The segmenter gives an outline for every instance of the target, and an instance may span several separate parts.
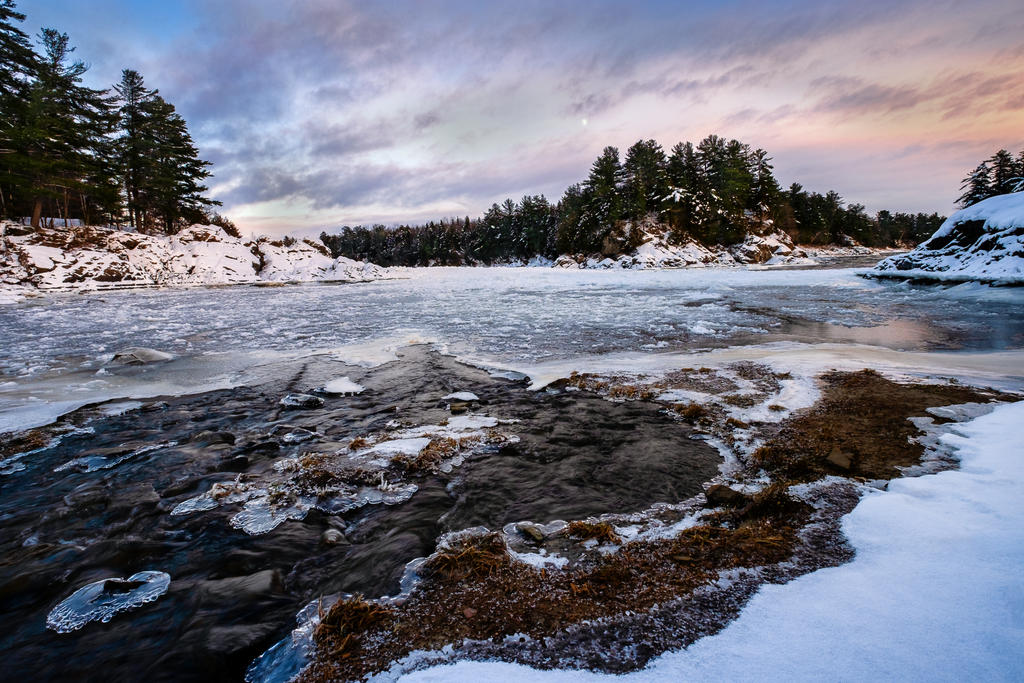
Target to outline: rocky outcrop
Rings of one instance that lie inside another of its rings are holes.
[[[748,234],[742,243],[727,246],[719,245],[707,246],[691,239],[680,241],[670,240],[667,228],[657,225],[646,225],[640,240],[640,244],[632,251],[614,258],[608,258],[564,255],[555,261],[554,266],[563,268],[612,269],[647,269],[760,264],[776,265],[813,263],[802,249],[794,245],[790,237],[780,229],[763,235]]]
[[[246,240],[230,236],[215,225],[193,225],[172,236],[157,236],[97,227],[47,228],[31,231],[15,224],[3,224],[0,233],[0,301],[35,291],[97,289],[167,285],[209,285],[295,281],[365,281],[382,277],[385,271],[378,266],[341,257],[333,259],[322,245],[309,241],[272,241],[266,238]]]
[[[976,281],[994,284],[1024,284],[1024,191],[988,198],[951,215],[929,239],[910,252],[884,259],[867,276],[934,280],[955,282]]]

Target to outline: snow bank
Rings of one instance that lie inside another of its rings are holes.
[[[876,680],[1024,680],[1024,636],[1019,607],[1024,601],[1024,590],[1018,576],[1024,560],[1024,462],[1018,446],[1018,426],[1024,419],[1024,402],[997,407],[993,413],[956,427],[956,434],[944,437],[945,444],[959,449],[961,469],[922,477],[893,480],[886,492],[872,491],[844,521],[843,529],[858,553],[853,563],[808,574],[784,585],[765,585],[730,626],[683,651],[662,655],[645,670],[613,679],[630,683],[672,680]],[[412,673],[400,679],[409,683],[496,680],[559,682],[613,680],[608,676],[582,671],[537,671],[523,666],[493,662],[462,662]]]
[[[955,282],[973,280],[999,284],[1024,284],[1024,191],[989,198],[951,215],[930,238],[911,252],[885,259],[865,275],[877,277],[921,278]]]
[[[21,227],[0,236],[0,303],[14,302],[33,292],[41,290],[80,290],[169,285],[211,285],[293,281],[363,281],[382,278],[386,272],[378,266],[345,258],[332,259],[326,250],[311,242],[299,241],[289,244],[261,239],[253,241],[232,237],[216,226],[193,225],[172,236],[155,236],[103,228],[46,228],[30,232]]]
[[[554,267],[597,269],[667,269],[699,266],[729,266],[758,263],[766,263],[771,265],[795,263],[812,263],[801,249],[795,247],[788,235],[779,230],[765,235],[748,234],[742,243],[728,246],[705,246],[692,239],[677,243],[669,239],[669,232],[649,226],[643,233],[641,244],[631,253],[612,258],[562,256],[554,263]]]

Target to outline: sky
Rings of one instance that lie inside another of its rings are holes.
[[[542,193],[555,202],[569,185],[585,178],[593,161],[607,144],[624,151],[637,140],[655,138],[667,150],[678,141],[697,141],[712,133],[768,150],[779,182],[822,192],[833,189],[872,212],[882,209],[950,213],[965,173],[997,149],[1024,150],[1024,4],[1017,0],[894,0],[758,2],[447,1],[249,0],[20,0],[28,33],[49,26],[69,33],[77,57],[90,65],[86,83],[98,88],[113,85],[123,68],[134,68],[185,116],[202,157],[212,162],[211,195],[244,231],[274,234],[329,231],[343,225],[410,222],[483,213],[494,202]]]

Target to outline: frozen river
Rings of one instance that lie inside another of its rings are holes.
[[[540,364],[585,370],[585,360],[623,353],[660,354],[767,344],[854,344],[905,352],[1005,352],[1024,348],[1024,291],[970,285],[942,288],[866,280],[850,269],[796,270],[563,271],[537,268],[442,268],[396,271],[396,279],[362,284],[289,286],[276,288],[237,287],[111,292],[56,296],[0,307],[0,431],[40,424],[84,403],[127,395],[151,396],[250,382],[273,359],[313,353],[332,353],[340,360],[372,365],[387,359],[395,348],[414,342],[430,342],[462,359],[529,372]],[[179,361],[136,375],[111,375],[102,369],[116,351],[138,345],[173,353]],[[1024,369],[1000,362],[1007,375],[1020,375]]]
[[[11,675],[62,681],[84,670],[123,680],[238,680],[251,661],[289,633],[298,610],[319,596],[343,592],[379,596],[396,594],[408,563],[433,553],[440,533],[482,526],[495,530],[523,520],[546,522],[609,513],[640,513],[651,505],[687,501],[728,464],[720,450],[664,411],[664,401],[610,401],[586,391],[528,391],[523,374],[538,388],[575,370],[652,375],[684,367],[736,375],[736,361],[759,360],[782,379],[760,415],[754,406],[743,415],[769,422],[815,401],[815,376],[830,368],[876,368],[897,375],[944,377],[1015,390],[1024,389],[1024,288],[926,287],[862,279],[852,270],[718,270],[601,272],[497,268],[396,271],[396,279],[361,284],[144,290],[51,296],[0,307],[0,433],[50,425],[1,439],[0,465],[0,607],[12,625],[0,638]],[[380,482],[409,494],[393,505],[359,504],[312,489],[268,527],[260,496],[291,487],[288,463],[311,454],[339,459],[361,438],[390,433],[403,448],[429,438],[397,437],[395,429],[457,429],[445,398],[464,389],[483,399],[472,420],[510,432],[442,471]],[[111,577],[153,577],[153,604],[80,629],[82,610],[70,608],[48,628],[56,604],[83,602]],[[358,397],[327,397],[310,410],[287,410],[279,402],[286,394],[311,392],[345,374],[366,388]],[[143,346],[174,354],[168,362],[132,367],[110,362],[116,351]],[[238,485],[253,495],[217,504],[219,492]],[[255,530],[237,521],[251,518],[264,525]]]

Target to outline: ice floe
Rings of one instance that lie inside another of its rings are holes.
[[[116,578],[103,579],[83,586],[56,606],[49,614],[46,621],[46,627],[59,633],[70,633],[93,621],[108,622],[118,613],[136,608],[157,599],[167,591],[171,578],[168,573],[157,571],[143,571],[132,575],[126,579]]]
[[[365,389],[363,386],[350,380],[348,376],[343,376],[327,382],[321,389],[322,393],[337,395],[353,395],[362,393]]]

